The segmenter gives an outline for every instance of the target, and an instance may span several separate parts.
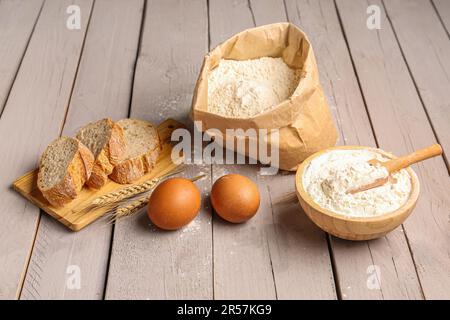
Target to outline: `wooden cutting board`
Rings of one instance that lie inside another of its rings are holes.
[[[106,209],[102,208],[87,212],[82,213],[81,210],[90,204],[95,199],[107,193],[129,186],[130,185],[122,185],[110,180],[99,190],[94,190],[84,187],[81,191],[78,197],[71,202],[60,208],[54,207],[45,199],[37,187],[37,180],[38,168],[18,178],[13,184],[13,188],[30,201],[63,224],[75,231],[80,230],[94,221],[106,213]],[[169,118],[158,126],[158,131],[163,147],[162,151],[153,170],[133,184],[139,184],[149,179],[161,176],[173,170],[177,167],[171,160],[171,155],[172,145],[170,140],[171,135],[174,130],[183,126],[182,124]]]

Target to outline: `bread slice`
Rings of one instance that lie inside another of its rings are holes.
[[[125,156],[125,149],[126,149],[124,136],[122,128],[110,119],[103,119],[89,124],[80,129],[77,134],[76,138],[84,144],[92,153],[94,155],[95,161],[91,176],[87,182],[87,185],[92,188],[99,189],[107,182],[108,176],[112,173],[114,166],[123,161]]]
[[[113,180],[121,184],[132,183],[144,175],[152,170],[161,151],[161,145],[156,127],[146,121],[131,119],[124,119],[117,122],[117,124],[123,128],[126,145],[126,160],[116,165],[110,177]]]
[[[43,195],[49,202],[52,206],[60,207],[76,198],[83,186],[90,176],[94,161],[94,157],[90,150],[79,141],[73,138],[67,137],[61,137],[52,142],[46,149],[42,155],[40,161],[37,185]]]

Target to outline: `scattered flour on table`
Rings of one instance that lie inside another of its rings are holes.
[[[263,57],[258,59],[238,61],[222,59],[217,67],[210,72],[208,80],[208,110],[213,113],[234,118],[248,118],[268,110],[277,105],[291,96],[295,90],[299,82],[300,76],[300,72],[291,68],[280,58]]]
[[[194,234],[200,231],[201,227],[201,223],[197,217],[187,225],[185,226],[180,230],[179,237],[182,238],[185,236],[183,235],[187,233],[191,234]]]
[[[383,161],[389,160],[380,154],[367,150],[335,150],[323,154],[312,161],[303,174],[302,181],[304,188],[317,204],[336,213],[354,217],[368,217],[380,215],[394,211],[402,206],[408,200],[411,190],[411,180],[408,172],[404,169],[397,172],[391,176],[397,181],[389,181],[382,186],[353,194],[346,193],[348,191],[370,183],[379,178],[387,177],[388,172],[384,167],[368,165],[367,161],[374,158]]]

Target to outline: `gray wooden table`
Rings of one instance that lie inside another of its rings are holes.
[[[450,0],[318,0],[232,0],[153,1],[133,0],[0,0],[0,299],[97,299],[234,298],[277,299],[308,298],[331,299],[450,299],[450,188],[449,169],[450,139]],[[187,116],[197,75],[204,54],[229,36],[246,28],[278,21],[292,21],[307,33],[313,45],[322,83],[339,129],[339,144],[375,145],[400,155],[439,141],[445,149],[445,155],[414,166],[421,182],[422,193],[416,209],[405,224],[381,239],[368,242],[349,242],[330,237],[312,224],[296,204],[274,205],[273,198],[294,189],[293,174],[264,177],[258,175],[256,166],[199,166],[189,168],[186,177],[202,172],[210,177],[198,183],[203,195],[203,209],[191,225],[177,232],[162,232],[151,226],[145,213],[108,227],[97,223],[77,233],[71,232],[12,191],[11,184],[14,179],[37,165],[38,156],[49,142],[59,135],[70,135],[85,123],[107,116],[116,119],[131,116],[159,123],[169,116],[189,123]],[[226,172],[242,172],[257,181],[262,195],[261,207],[257,216],[246,224],[230,225],[215,217],[209,205],[208,196],[212,182]],[[377,5],[381,13],[380,29],[370,30],[366,27],[368,5]],[[80,29],[67,28],[68,6],[74,4],[81,9]]]

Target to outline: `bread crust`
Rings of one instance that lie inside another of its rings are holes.
[[[136,158],[128,159],[122,162],[115,166],[110,178],[116,182],[122,184],[127,184],[132,183],[140,178],[145,174],[151,171],[155,165],[159,155],[161,151],[161,145],[158,135],[158,140],[156,148],[141,156]]]
[[[108,180],[108,176],[113,172],[114,166],[121,162],[124,158],[126,148],[124,136],[122,127],[113,122],[111,119],[108,119],[108,125],[111,126],[111,134],[108,141],[103,148],[94,163],[91,176],[87,182],[87,185],[91,188],[98,189],[105,185]]]
[[[117,124],[124,132],[124,137],[126,136],[125,128],[124,130],[121,125],[127,125],[122,123],[123,121],[132,123],[138,125],[142,125],[151,126],[154,130],[154,139],[155,137],[154,145],[150,151],[133,158],[126,159],[116,164],[113,171],[109,177],[114,181],[121,184],[126,184],[133,183],[144,175],[152,170],[155,165],[160,153],[162,149],[162,144],[156,127],[146,121],[135,119],[124,119],[117,122]],[[126,137],[125,142],[126,144]]]
[[[85,183],[90,177],[94,163],[94,157],[90,150],[79,141],[75,139],[78,143],[78,149],[67,169],[66,175],[62,181],[53,187],[47,190],[41,190],[42,194],[48,201],[52,205],[56,207],[60,207],[76,198]]]

